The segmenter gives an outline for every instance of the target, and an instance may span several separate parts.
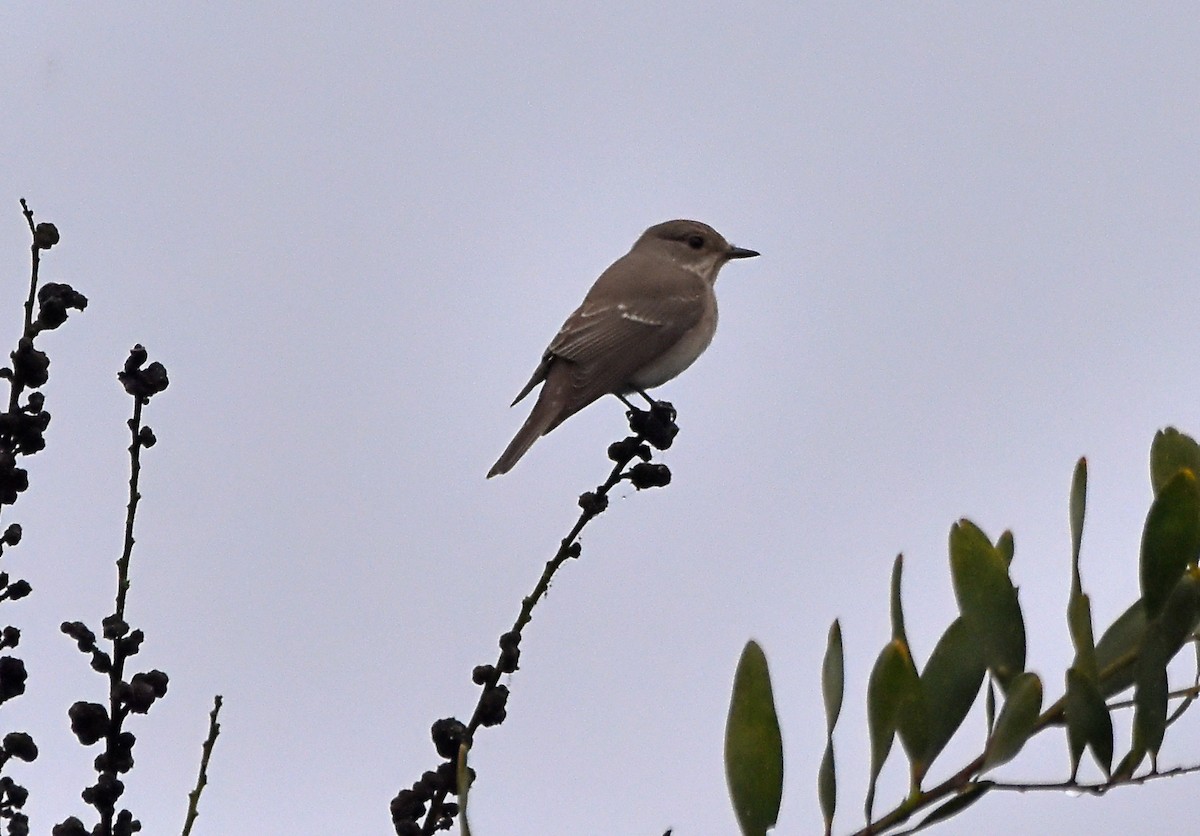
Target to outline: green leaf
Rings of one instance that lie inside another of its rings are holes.
[[[867,692],[868,727],[871,751],[870,777],[865,809],[867,821],[871,820],[876,783],[894,740],[899,706],[905,696],[911,663],[907,649],[901,641],[893,640],[886,645],[878,656],[869,678]]]
[[[892,638],[901,641],[907,646],[908,642],[906,635],[901,596],[901,580],[903,564],[903,556],[898,554],[894,561],[890,589],[890,608],[892,628]]]
[[[1142,540],[1140,574],[1143,601],[1149,618],[1157,616],[1168,596],[1189,563],[1194,563],[1200,552],[1200,487],[1192,470],[1180,470],[1162,487],[1152,504],[1145,523]]]
[[[1156,496],[1181,469],[1189,469],[1194,473],[1200,473],[1200,446],[1190,437],[1180,432],[1172,426],[1157,432],[1152,443],[1150,458],[1151,482]]]
[[[1002,688],[1006,688],[1013,678],[1024,670],[1026,645],[1024,625],[1016,590],[1009,577],[1007,564],[1003,556],[978,527],[965,519],[952,527],[950,537],[950,560],[954,587],[961,614],[976,641],[980,643],[985,660]]]
[[[1070,527],[1072,542],[1073,588],[1080,589],[1079,560],[1083,526],[1086,508],[1087,468],[1086,458],[1081,457],[1078,461],[1073,474],[1069,506]]]
[[[929,712],[923,688],[909,649],[905,646],[905,654],[907,662],[902,683],[902,697],[897,708],[897,729],[904,749],[909,759],[912,788],[914,792],[919,790],[920,783],[929,765],[925,756],[929,743]]]
[[[928,734],[927,717],[920,683],[906,635],[901,592],[903,556],[899,554],[894,561],[891,579],[890,604],[893,642],[901,647],[905,661],[903,679],[899,686],[900,698],[896,705],[896,726],[906,753],[910,760],[912,781],[914,789],[918,786],[926,768],[923,759]]]
[[[1193,566],[1179,580],[1167,599],[1158,617],[1149,623],[1145,631],[1134,668],[1135,689],[1134,698],[1134,752],[1148,752],[1156,769],[1157,756],[1162,744],[1168,722],[1167,716],[1169,704],[1167,665],[1191,636],[1200,614],[1200,570]]]
[[[997,718],[995,727],[986,747],[982,770],[987,770],[1011,760],[1020,750],[1033,732],[1042,703],[1043,691],[1040,679],[1036,674],[1025,672],[1013,678],[1004,704]]]
[[[1154,759],[1161,746],[1165,732],[1168,701],[1168,685],[1166,667],[1171,655],[1161,626],[1156,620],[1148,625],[1135,667],[1134,718],[1134,748],[1148,751]]]
[[[842,635],[839,622],[835,620],[832,624],[828,633],[827,646],[822,665],[822,690],[827,722],[827,731],[831,734],[839,718],[844,694],[844,660]]]
[[[1158,618],[1168,659],[1173,658],[1192,634],[1200,617],[1200,570],[1192,566],[1178,581],[1168,597]]]
[[[830,628],[822,668],[822,691],[827,723],[827,742],[818,775],[818,794],[827,836],[831,833],[833,820],[836,809],[836,771],[832,735],[840,714],[844,693],[844,660],[842,636],[839,622],[835,619]]]
[[[1196,657],[1196,670],[1192,687],[1192,693],[1185,697],[1168,718],[1167,723],[1168,727],[1183,716],[1196,700],[1195,694],[1200,688],[1200,643],[1193,638],[1192,640],[1193,647]]]
[[[1089,596],[1073,588],[1068,603],[1068,624],[1075,652],[1074,668],[1094,682],[1098,680],[1098,668],[1092,628],[1092,622]]]
[[[980,646],[961,617],[954,620],[940,638],[921,674],[921,689],[927,702],[929,729],[928,742],[924,759],[930,765],[941,752],[965,719],[980,690],[986,668]]]
[[[1096,646],[1096,662],[1099,673],[1099,684],[1102,695],[1107,698],[1115,695],[1132,686],[1134,680],[1132,656],[1140,645],[1146,629],[1145,608],[1139,599],[1116,619],[1105,632]],[[1113,670],[1116,664],[1126,660],[1131,662]]]
[[[836,809],[836,780],[835,761],[832,740],[829,740],[824,751],[818,775],[818,795],[824,821],[826,836],[831,835],[833,819]]]
[[[1146,755],[1146,748],[1138,742],[1139,735],[1135,726],[1134,743],[1130,750],[1112,773],[1111,782],[1121,782],[1128,781],[1132,776]]]
[[[987,683],[985,703],[985,719],[987,734],[990,737],[994,729],[996,716],[996,698],[993,678],[988,677]]]
[[[1070,494],[1069,513],[1072,544],[1072,579],[1068,605],[1068,624],[1075,653],[1075,667],[1094,682],[1098,677],[1092,619],[1089,597],[1083,592],[1080,569],[1080,550],[1086,506],[1087,472],[1086,458],[1081,457],[1075,466]],[[1077,767],[1078,753],[1073,758],[1073,765]]]
[[[997,540],[996,547],[1003,559],[1006,567],[1010,567],[1015,553],[1015,541],[1011,530],[1005,530]]]
[[[726,776],[735,813],[744,836],[764,836],[767,830],[775,825],[781,801],[783,776],[783,756],[781,739],[767,660],[760,646],[755,641],[748,641],[736,669],[726,730],[725,745]]]
[[[1075,780],[1080,760],[1085,747],[1090,746],[1094,757],[1106,775],[1110,775],[1113,755],[1113,731],[1110,713],[1094,679],[1073,667],[1066,672],[1065,714],[1072,765],[1071,780]]]

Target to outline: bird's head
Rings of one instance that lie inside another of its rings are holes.
[[[681,219],[665,222],[651,227],[644,232],[632,248],[634,252],[642,251],[672,260],[681,267],[695,273],[711,283],[715,281],[719,269],[729,260],[759,256],[758,252],[732,245],[713,228],[701,222]]]

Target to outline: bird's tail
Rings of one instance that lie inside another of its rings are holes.
[[[528,418],[499,458],[487,474],[488,478],[508,472],[528,450],[538,438],[560,423],[565,401],[564,380],[557,375],[550,375],[541,389],[538,399]]]

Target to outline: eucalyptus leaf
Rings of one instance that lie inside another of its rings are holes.
[[[950,561],[955,592],[961,614],[973,636],[981,645],[985,661],[1002,688],[1006,688],[1013,678],[1024,670],[1026,647],[1024,623],[1016,592],[1008,573],[1008,565],[1000,552],[979,528],[967,520],[962,520],[952,527],[950,537]]]
[[[835,620],[830,627],[822,668],[822,692],[827,722],[827,732],[831,734],[839,718],[844,696],[844,660],[842,635],[839,621]]]
[[[985,771],[1007,762],[1016,756],[1034,731],[1043,696],[1042,684],[1037,674],[1026,672],[1015,677],[1012,681],[1005,701],[996,720],[995,726],[986,748],[982,770]]]
[[[1168,727],[1183,716],[1183,715],[1194,703],[1196,699],[1195,694],[1200,687],[1200,643],[1193,638],[1192,641],[1194,652],[1196,656],[1196,672],[1193,680],[1192,691],[1176,708],[1171,714],[1167,721]]]
[[[995,688],[993,679],[989,675],[987,682],[985,701],[985,720],[987,735],[990,737],[994,729],[996,717],[996,699]]]
[[[1185,469],[1179,471],[1164,485],[1155,498],[1148,513],[1143,532],[1141,553],[1140,574],[1142,596],[1148,618],[1157,616],[1168,596],[1189,563],[1195,563],[1200,551],[1200,487],[1193,472]]]
[[[818,794],[824,820],[826,836],[831,833],[833,820],[836,809],[836,769],[833,742],[833,732],[840,715],[844,692],[844,665],[843,644],[840,623],[835,619],[830,628],[822,668],[822,692],[826,715],[827,735],[826,745],[818,775]]]
[[[1086,506],[1087,474],[1087,465],[1086,458],[1081,457],[1077,462],[1073,475],[1070,494],[1069,513],[1072,544],[1073,588],[1080,589],[1079,559]]]
[[[868,681],[867,694],[867,718],[871,755],[870,777],[865,807],[866,819],[871,820],[877,779],[887,758],[894,740],[899,706],[903,698],[911,664],[904,644],[893,639],[883,648],[877,658]]]
[[[1134,714],[1134,730],[1135,748],[1143,748],[1154,758],[1161,747],[1165,732],[1168,702],[1168,684],[1166,667],[1171,655],[1161,625],[1153,621],[1148,627],[1140,650],[1135,668]]]
[[[920,676],[922,689],[926,701],[929,719],[929,730],[924,759],[930,765],[941,752],[965,719],[979,692],[986,670],[986,664],[980,646],[961,617],[952,622],[937,643]]]
[[[1015,540],[1011,530],[1005,530],[1000,536],[996,543],[996,547],[1001,556],[1004,561],[1006,567],[1010,567],[1015,553]]]
[[[1151,446],[1150,465],[1152,487],[1156,495],[1181,469],[1190,469],[1193,473],[1200,474],[1200,446],[1189,436],[1180,432],[1172,426],[1157,432]]]
[[[901,596],[901,584],[903,565],[903,554],[896,556],[894,561],[890,587],[890,609],[892,628],[892,638],[908,644],[905,627]]]
[[[835,761],[832,741],[829,741],[826,746],[818,773],[818,796],[824,822],[826,836],[831,835],[836,806],[837,785]]]
[[[1078,770],[1079,762],[1085,747],[1090,747],[1096,761],[1107,776],[1111,772],[1113,753],[1113,730],[1110,712],[1093,678],[1073,667],[1066,672],[1065,714],[1072,767],[1070,779],[1074,780]]]
[[[904,749],[909,759],[912,791],[916,792],[929,765],[926,756],[929,743],[929,710],[924,690],[909,649],[906,645],[904,649],[907,663],[904,667],[904,674],[900,685],[902,693],[897,708],[896,726]]]
[[[755,641],[749,641],[744,648],[735,674],[725,736],[725,761],[727,781],[735,813],[744,836],[764,836],[767,830],[775,825],[781,801],[783,777],[783,759],[782,744],[767,660],[760,646]]]
[[[1139,736],[1136,726],[1134,732],[1134,741],[1130,751],[1126,754],[1112,774],[1111,781],[1127,781],[1134,773],[1146,756],[1146,748],[1138,740]]]
[[[1197,625],[1197,621],[1200,616],[1200,570],[1193,566],[1181,577],[1172,590],[1158,617],[1168,658],[1173,658],[1190,637]]]
[[[1097,655],[1093,636],[1090,600],[1088,595],[1073,589],[1068,602],[1068,624],[1075,652],[1074,666],[1083,674],[1093,681],[1098,681]]]
[[[1096,646],[1096,658],[1101,694],[1107,698],[1115,695],[1132,686],[1134,679],[1132,656],[1141,644],[1147,622],[1143,603],[1139,599],[1116,619],[1104,633]]]

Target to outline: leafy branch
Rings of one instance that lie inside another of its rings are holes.
[[[1151,450],[1151,480],[1155,495],[1144,524],[1138,568],[1141,595],[1095,641],[1090,601],[1080,577],[1080,554],[1086,505],[1087,462],[1080,458],[1073,474],[1069,506],[1072,571],[1066,618],[1076,657],[1064,675],[1065,693],[1045,709],[1043,678],[1026,669],[1026,626],[1010,572],[1015,552],[1013,536],[1007,530],[994,542],[965,518],[950,528],[950,569],[960,614],[943,633],[920,671],[906,633],[901,592],[902,556],[894,562],[890,598],[892,635],[879,654],[869,677],[866,699],[871,756],[864,815],[867,822],[854,836],[916,832],[954,816],[993,791],[1065,791],[1103,795],[1112,789],[1200,771],[1200,763],[1161,770],[1157,759],[1168,728],[1189,709],[1200,692],[1200,590],[1200,444],[1170,427],[1156,434]],[[778,735],[764,656],[756,706],[739,706],[739,693],[746,691],[742,664],[735,678],[726,743],[726,765],[732,799],[745,835],[758,836],[776,824],[783,758],[773,745],[737,746],[738,735]],[[830,631],[822,674],[827,720],[827,746],[818,773],[818,792],[827,836],[831,834],[838,800],[834,736],[844,690],[844,662],[840,627],[836,620]],[[1064,781],[1039,783],[1001,782],[984,776],[1017,757],[1030,738],[1052,727],[1065,727],[1071,771]],[[986,727],[981,753],[941,782],[928,788],[924,781],[935,760],[958,731],[982,692],[985,696]],[[897,737],[909,763],[909,790],[903,799],[881,816],[874,813],[877,781]],[[1198,671],[1192,686],[1168,688],[1167,665],[1188,643],[1197,648]],[[1132,738],[1126,754],[1114,765],[1113,714],[1132,708]],[[1084,752],[1088,750],[1106,777],[1102,782],[1081,783],[1076,779]],[[916,814],[928,811],[910,830],[896,830]],[[738,712],[758,718],[756,724],[733,721]],[[1112,700],[1132,688],[1132,699]]]

